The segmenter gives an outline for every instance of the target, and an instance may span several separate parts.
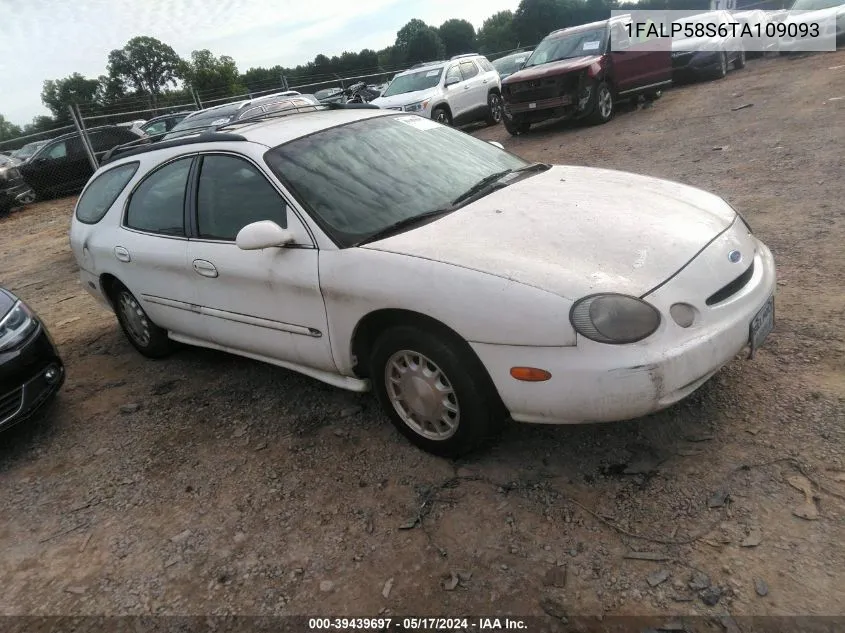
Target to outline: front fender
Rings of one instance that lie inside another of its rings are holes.
[[[339,369],[344,373],[352,372],[351,340],[358,324],[368,313],[384,309],[401,309],[421,313],[446,325],[468,342],[522,346],[570,347],[576,345],[576,335],[569,322],[571,301],[541,289],[486,273],[432,260],[363,248],[350,248],[334,251],[321,251],[319,256],[320,284],[326,306],[332,353]]]

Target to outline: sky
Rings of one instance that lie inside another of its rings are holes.
[[[180,56],[188,58],[192,50],[209,49],[215,56],[228,55],[234,58],[241,73],[254,66],[295,66],[311,60],[319,53],[332,55],[369,48],[377,50],[394,43],[396,32],[413,17],[435,26],[450,18],[465,18],[477,28],[489,16],[503,9],[515,10],[519,0],[309,0],[31,0],[0,0],[0,38],[5,52],[0,57],[0,112],[11,122],[23,125],[39,114],[49,114],[40,101],[43,80],[66,77],[76,71],[92,79],[106,73],[107,54],[138,35],[152,36],[172,46]]]

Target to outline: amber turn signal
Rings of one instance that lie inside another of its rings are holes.
[[[522,381],[534,382],[547,381],[552,377],[551,373],[542,369],[530,367],[513,367],[510,371],[511,376],[516,379]]]

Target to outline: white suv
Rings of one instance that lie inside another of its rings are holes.
[[[484,119],[490,126],[499,123],[502,115],[501,82],[499,75],[490,62],[483,56],[475,54],[457,55],[448,61],[439,61],[420,64],[395,76],[381,97],[371,102],[382,108],[415,113],[448,125],[458,125]]]

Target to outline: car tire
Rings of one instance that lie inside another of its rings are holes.
[[[498,395],[483,366],[466,343],[448,332],[435,332],[413,326],[397,326],[387,330],[376,341],[370,357],[370,377],[378,400],[398,431],[419,448],[442,457],[457,457],[475,449],[498,430],[505,416]]]
[[[746,64],[746,53],[744,49],[741,49],[738,56],[734,62],[734,68],[737,70],[745,68]]]
[[[432,112],[432,119],[437,122],[448,126],[452,126],[452,118],[450,113],[448,109],[443,106],[437,106]]]
[[[119,323],[126,337],[136,350],[146,357],[153,358],[162,358],[172,353],[176,348],[176,343],[167,337],[167,331],[154,324],[132,293],[123,285],[118,282],[114,284],[110,294],[113,306]]]
[[[503,108],[501,96],[495,92],[488,93],[488,114],[486,120],[487,125],[490,126],[496,125],[500,123],[502,119],[502,112]]]
[[[588,117],[588,122],[595,125],[607,123],[613,118],[615,111],[615,107],[612,90],[606,82],[602,81],[596,84],[594,102],[592,111]]]
[[[503,115],[502,119],[505,127],[509,134],[515,136],[527,133],[530,129],[531,123],[520,117],[508,117],[507,115]]]
[[[720,61],[719,66],[714,73],[714,79],[722,79],[727,75],[728,71],[728,57],[727,52],[721,50],[720,57]]]

